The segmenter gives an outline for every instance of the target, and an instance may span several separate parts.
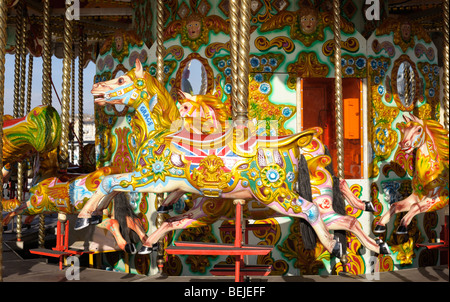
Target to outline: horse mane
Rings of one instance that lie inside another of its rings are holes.
[[[424,120],[423,122],[425,127],[431,132],[432,138],[437,148],[437,152],[441,162],[448,167],[449,163],[449,144],[448,131],[444,129],[442,125],[438,122],[433,120]]]
[[[215,96],[210,94],[205,94],[207,95],[197,95],[196,94],[195,99],[185,99],[185,101],[189,102],[196,103],[201,106],[205,105],[209,107],[214,111],[216,119],[220,124],[221,126],[221,131],[225,131],[224,130],[226,126],[226,121],[228,120],[228,116],[225,105],[220,99]],[[192,119],[186,118],[185,117],[185,121],[189,123],[192,123]]]
[[[144,71],[144,77],[146,85],[146,88],[149,94],[150,98],[156,94],[158,98],[158,101],[154,107],[153,110],[154,115],[159,119],[161,127],[169,129],[174,122],[180,120],[181,116],[175,102],[163,84],[160,83],[157,79],[152,76],[146,71]],[[134,68],[127,73],[134,81],[136,77]]]

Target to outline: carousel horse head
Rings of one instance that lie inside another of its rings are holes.
[[[186,129],[197,133],[210,134],[216,132],[223,132],[226,126],[227,114],[225,106],[220,99],[215,96],[209,94],[205,95],[195,95],[195,96],[180,90],[178,93],[182,100],[180,101],[181,105],[179,109],[181,117],[184,119],[184,125]]]
[[[403,138],[399,145],[402,150],[407,153],[411,153],[415,149],[420,147],[425,141],[425,133],[423,125],[423,121],[411,114],[408,118],[405,114],[403,117],[405,121],[401,123],[397,126],[400,131],[403,135]]]
[[[107,81],[95,83],[91,91],[94,96],[94,102],[100,106],[104,106],[108,104],[117,104],[132,107],[143,114],[149,115],[157,127],[166,128],[170,128],[173,122],[180,118],[180,114],[176,106],[174,101],[167,90],[165,89],[164,85],[160,83],[146,71],[144,69],[139,59],[136,59],[136,67],[120,77]]]

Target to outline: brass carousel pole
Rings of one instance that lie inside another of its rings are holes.
[[[24,114],[25,90],[26,66],[26,34],[27,30],[26,5],[25,1],[21,0],[18,4],[18,15],[21,14],[20,23],[21,23],[20,32],[16,33],[16,42],[20,44],[15,55],[20,55],[20,62],[18,66],[15,67],[20,69],[16,71],[16,77],[19,71],[18,91],[16,89],[16,82],[15,85],[15,90],[18,94],[16,100],[14,113],[16,118],[22,117]],[[21,204],[24,200],[24,187],[25,183],[24,174],[24,168],[25,166],[23,162],[19,162],[17,168],[17,199]],[[22,215],[17,215],[16,225],[17,241],[22,241]],[[17,56],[16,58],[16,65],[17,63]]]
[[[248,101],[249,71],[250,29],[250,20],[251,16],[250,11],[250,0],[235,1],[235,0],[230,3],[230,11],[232,19],[231,30],[230,32],[233,33],[232,40],[233,45],[238,40],[237,61],[232,61],[232,65],[237,65],[237,68],[233,67],[232,72],[237,70],[237,75],[231,76],[237,80],[237,87],[236,98],[232,100],[232,117],[237,124],[246,124],[248,120]],[[239,24],[236,23],[236,17],[235,15],[238,10],[240,12],[238,20],[239,20]],[[235,50],[234,47],[231,47],[233,54]],[[241,2],[238,8],[237,2]],[[238,39],[234,36],[238,34]]]
[[[4,101],[5,63],[6,44],[7,36],[6,30],[7,26],[7,0],[0,0],[0,137],[3,137],[3,125],[4,105]],[[4,281],[3,280],[3,229],[0,229],[0,282]],[[3,141],[4,140],[0,139],[0,170],[4,169],[3,168]],[[3,179],[4,178],[0,177],[0,197],[3,198]],[[3,219],[3,215],[0,214],[0,226],[2,225]],[[0,213],[2,213],[3,209],[2,203],[0,201]]]
[[[42,65],[42,105],[51,105],[52,101],[51,84],[51,43],[50,20],[50,0],[43,0],[43,42]]]
[[[74,163],[75,141],[75,135],[73,135],[74,130],[75,122],[75,58],[75,47],[73,43],[72,46],[72,79],[71,77],[72,82],[71,89],[72,89],[71,96],[71,126],[69,130],[69,132],[73,134],[69,135],[70,143],[70,161],[73,165]]]
[[[163,0],[158,0],[156,6],[157,4],[157,18],[156,22],[157,32],[157,49],[156,47],[157,64],[156,77],[159,82],[164,85],[164,72],[163,74],[164,66],[164,45],[163,36],[164,26],[163,21],[164,7]],[[157,264],[160,275],[163,273],[164,261],[164,238],[161,238],[158,242],[157,260]],[[164,214],[157,214],[156,221],[156,228],[160,228],[160,227],[164,221]],[[164,200],[164,194],[156,194],[156,201],[157,207],[161,206]]]
[[[51,42],[50,21],[50,9],[49,0],[43,0],[43,42],[42,65],[42,105],[51,105],[52,101],[51,94],[51,50],[50,46]],[[40,248],[44,247],[45,241],[45,214],[39,214],[39,224],[38,243]]]
[[[28,71],[27,90],[26,112],[26,113],[30,112],[31,108],[31,101],[32,83],[33,66],[33,62],[34,58],[32,54],[30,52],[29,56]]]
[[[443,0],[443,13],[444,21],[443,19],[444,31],[444,46],[443,57],[444,61],[443,80],[443,90],[444,94],[442,99],[444,111],[444,125],[445,129],[449,130],[449,87],[450,83],[449,78],[449,47],[450,49],[449,40],[449,8],[450,10],[449,4],[449,0]]]
[[[68,167],[69,161],[68,146],[69,148],[69,121],[70,99],[71,73],[72,51],[72,25],[71,21],[68,17],[70,14],[68,5],[66,5],[66,12],[64,16],[64,25],[63,48],[64,57],[63,58],[62,83],[61,112],[61,136],[59,160],[59,169],[64,172],[66,172]]]
[[[337,176],[340,180],[345,178],[344,171],[344,156],[343,119],[342,73],[341,56],[341,44],[340,21],[340,0],[333,0],[333,22],[334,44],[334,53],[335,75],[335,107],[336,129],[337,166]],[[346,248],[346,232],[335,231],[335,235],[339,234],[337,238],[339,238],[344,242],[341,242],[345,250]],[[342,265],[343,273],[346,273],[346,266],[348,259],[345,251],[340,260]]]
[[[80,26],[79,35],[79,40],[78,73],[78,79],[79,77],[78,86],[78,123],[79,129],[78,127],[79,149],[79,156],[78,163],[81,168],[84,164],[83,151],[83,131],[84,133],[83,124],[83,72],[84,50],[84,41],[83,30]]]
[[[238,0],[230,0],[230,24],[231,22],[230,31],[230,48],[231,62],[233,62],[231,65],[232,70],[231,77],[232,85],[231,96],[231,100],[233,104],[238,98],[238,94],[237,92],[238,86],[238,64],[237,66],[238,59],[239,37],[239,30],[238,32],[239,24],[239,9],[237,3]],[[236,111],[234,106],[232,106],[232,117],[234,121],[236,118]]]

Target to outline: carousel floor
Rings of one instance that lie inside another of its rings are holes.
[[[3,243],[3,281],[6,282],[142,282],[234,282],[234,277],[196,276],[163,276],[159,275],[147,276],[116,272],[84,267],[80,267],[79,280],[68,280],[66,277],[68,266],[60,270],[57,263],[50,263],[46,258],[24,259],[7,244],[9,243]],[[279,276],[253,277],[248,281],[253,282],[358,282],[356,283],[366,282],[449,282],[449,270],[447,265],[443,266],[425,267],[418,268],[406,269],[390,272],[381,272],[377,280],[372,280],[365,275],[352,275],[348,276],[336,275],[319,276],[315,275],[295,276]]]

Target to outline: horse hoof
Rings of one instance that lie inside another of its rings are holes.
[[[158,247],[158,244],[156,243],[151,246],[153,247],[143,246],[142,246],[138,253],[139,254],[143,255],[147,254],[151,254],[153,251],[157,251]]]
[[[368,212],[373,212],[371,213],[375,212],[375,209],[373,205],[370,201],[366,201],[364,202],[365,204],[365,211]]]
[[[74,228],[74,230],[80,230],[89,226],[90,222],[90,218],[77,218],[76,221]]]
[[[90,219],[90,224],[92,225],[96,225],[102,222],[103,217],[101,216],[103,215],[93,215]]]
[[[386,226],[378,225],[377,224],[374,230],[374,233],[382,233],[386,232]]]
[[[380,242],[382,243],[380,245],[379,243],[380,253],[378,254],[387,255],[391,254],[390,251],[388,244],[384,242]]]
[[[134,244],[130,243],[127,243],[125,246],[124,250],[129,254],[136,254],[137,251]]]
[[[333,255],[340,259],[343,255],[344,253],[343,249],[343,245],[339,242],[336,242],[335,246],[333,247],[332,254]]]
[[[169,211],[173,209],[173,205],[166,206],[162,205],[158,207],[157,212],[157,213],[164,214],[168,213]]]
[[[397,233],[395,234],[402,235],[408,234],[407,229],[407,227],[403,225],[401,225],[397,228],[396,232]]]

